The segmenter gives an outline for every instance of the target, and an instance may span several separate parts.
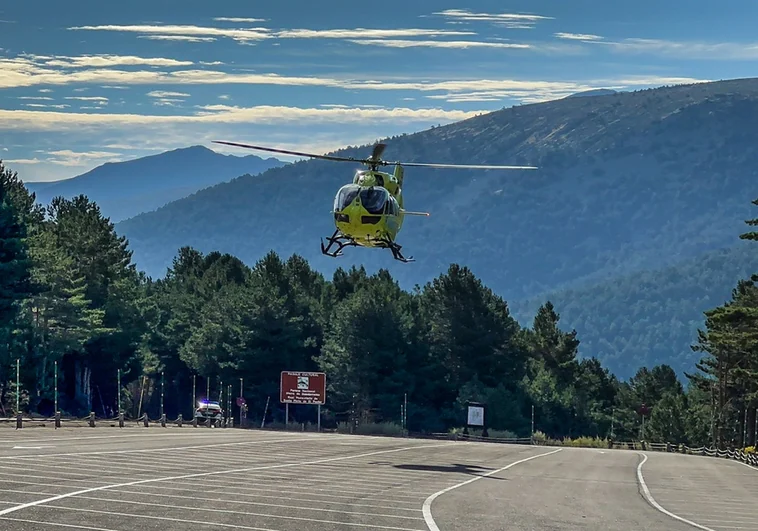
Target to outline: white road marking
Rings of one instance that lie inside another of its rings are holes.
[[[111,502],[131,504],[143,506],[154,507],[186,511],[195,511],[227,514],[231,515],[252,516],[267,518],[293,520],[311,523],[320,523],[372,528],[387,529],[395,531],[415,531],[408,528],[373,524],[324,520],[311,517],[301,517],[295,516],[232,510],[233,509],[218,509],[206,507],[198,507],[175,505],[168,505],[159,503],[141,502],[130,500],[126,501],[117,499],[105,498],[98,498],[83,496],[77,496],[77,498],[84,499],[98,499],[104,502]],[[52,505],[47,508],[64,508],[57,505]],[[406,517],[401,518],[421,520],[420,518]],[[78,510],[78,508],[72,507],[66,507],[67,509]],[[376,516],[381,517],[385,515],[375,515],[369,514],[369,516]],[[135,514],[134,517],[139,517],[141,514]],[[357,514],[345,512],[344,514]]]
[[[15,459],[40,458],[63,457],[71,457],[101,455],[110,455],[140,453],[165,452],[171,452],[180,450],[201,449],[214,449],[220,447],[247,445],[264,444],[284,442],[303,442],[289,437],[288,439],[276,439],[222,443],[218,443],[203,445],[180,447],[139,449],[123,450],[80,452],[53,454],[18,455],[14,456],[0,456],[0,459]]]
[[[142,484],[210,476],[240,472],[245,472],[302,466],[353,459],[417,449],[445,447],[449,447],[450,443],[432,445],[421,445],[398,448],[348,456],[337,457],[311,461],[252,467],[235,470],[224,470],[159,478],[154,478],[124,483],[107,485],[85,489],[23,504],[0,511],[0,516],[16,511],[71,497],[96,491]]]
[[[75,436],[67,437],[63,436],[57,437],[51,434],[51,436],[43,439],[26,439],[22,436],[8,439],[0,439],[0,443],[38,442],[47,442],[52,439],[55,441],[73,441],[78,442],[90,440],[112,439],[133,438],[162,438],[171,437],[176,438],[181,437],[182,432],[171,432],[169,433],[164,432],[160,433],[149,433],[129,434],[102,436]],[[196,430],[192,432],[194,437],[205,437],[218,436],[216,432],[197,432]],[[241,433],[233,435],[243,435]]]
[[[0,520],[10,520],[13,522],[20,522],[25,523],[38,524],[46,526],[55,526],[79,529],[82,529],[90,531],[118,531],[118,530],[96,527],[87,526],[79,524],[75,525],[69,524],[52,522],[48,521],[38,521],[25,519],[9,518],[4,518],[0,517]]]
[[[753,470],[754,470],[758,471],[758,468],[749,464],[745,463],[741,461],[736,461],[736,462]]]
[[[645,482],[642,472],[642,468],[644,464],[649,458],[646,454],[638,452],[644,459],[637,465],[637,475],[638,481],[643,492],[643,496],[649,504],[664,514],[684,523],[705,531],[716,531],[714,530],[691,521],[677,515],[667,510],[660,505],[656,501],[652,496]]]
[[[208,522],[189,520],[170,517],[165,517],[139,514],[121,513],[110,511],[104,511],[89,509],[65,507],[63,506],[48,506],[51,508],[91,513],[96,514],[101,514],[111,516],[122,516],[130,519],[141,518],[191,524],[200,525],[216,528],[223,527],[237,529],[244,529],[252,531],[279,531],[273,529],[247,526],[215,522]],[[104,531],[117,531],[115,530],[101,530]]]
[[[514,466],[534,459],[550,455],[562,451],[562,447],[553,451],[540,454],[516,461],[508,465],[501,468],[476,477],[434,493],[425,500],[422,508],[424,519],[430,531],[441,531],[435,522],[431,512],[431,504],[436,498],[450,491],[481,479],[498,473],[508,469]]]
[[[231,504],[252,505],[268,507],[273,507],[296,510],[339,513],[348,515],[371,516],[386,518],[394,518],[412,520],[422,520],[417,516],[391,515],[378,513],[358,512],[341,509],[330,509],[311,507],[303,507],[297,506],[239,500],[229,500],[214,498],[151,493],[152,496],[157,496],[189,500],[219,502]],[[268,514],[250,513],[245,511],[241,512],[236,510],[214,509],[203,507],[191,506],[169,505],[158,503],[152,503],[129,500],[96,497],[80,495],[75,497],[78,499],[84,499],[108,502],[144,505],[163,507],[169,507],[177,509],[198,510],[204,510],[226,512],[234,514],[240,514],[260,516],[269,516]],[[269,515],[276,518],[287,518],[300,519],[295,517],[274,515]],[[131,494],[144,495],[144,493],[136,492]],[[311,520],[306,518],[306,520],[318,522],[319,520]],[[320,521],[324,523],[336,523],[334,522]],[[122,489],[115,492],[124,492]]]
[[[188,484],[182,484],[172,483],[171,486],[148,485],[147,488],[152,489],[156,489],[197,492],[200,487],[207,493],[221,494],[259,498],[267,498],[280,499],[284,498],[295,501],[312,501],[322,503],[340,503],[353,505],[352,503],[344,502],[332,502],[333,499],[343,499],[353,501],[357,499],[354,495],[348,496],[333,494],[322,494],[311,492],[307,494],[311,497],[307,499],[290,497],[292,493],[288,488],[286,491],[278,491],[268,488],[242,487],[234,486],[227,483],[216,484],[200,483],[195,486]],[[396,508],[399,510],[409,510],[418,511],[419,509],[404,508],[400,509],[397,505],[402,503],[416,505],[417,501],[405,500],[393,500],[387,499],[385,493],[379,493],[383,495],[381,501],[394,504],[394,507],[389,507],[381,506],[381,508]],[[232,488],[239,490],[242,489],[252,492],[231,492]],[[267,495],[257,494],[254,492],[264,492],[268,493]],[[315,498],[329,498],[329,500],[320,500]],[[182,488],[181,485],[188,487],[192,486],[192,488]],[[49,486],[46,484],[39,484],[42,486]],[[208,490],[217,488],[222,490]],[[116,492],[121,492],[117,488]]]
[[[11,448],[14,450],[21,449],[19,450],[34,449],[52,448],[55,446],[15,446]]]

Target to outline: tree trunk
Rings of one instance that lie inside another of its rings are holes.
[[[756,421],[757,407],[752,407],[747,410],[746,435],[746,447],[752,446],[756,446],[756,435],[757,437],[756,431],[757,425]]]
[[[75,393],[78,399],[83,399],[83,404],[86,408],[86,412],[89,413],[92,409],[91,382],[91,369],[86,366],[82,366],[82,362],[76,361],[76,388]]]

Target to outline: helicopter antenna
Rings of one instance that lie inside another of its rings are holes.
[[[534,170],[539,169],[534,166],[515,166],[493,165],[468,165],[436,163],[398,162],[391,162],[385,161],[380,158],[386,148],[386,144],[380,143],[375,144],[370,157],[366,159],[360,159],[352,157],[341,157],[329,155],[321,155],[296,151],[273,148],[240,143],[224,141],[213,141],[213,143],[277,153],[305,157],[334,161],[340,161],[367,164],[372,171],[376,171],[378,166],[400,165],[410,167],[451,168],[457,169]]]

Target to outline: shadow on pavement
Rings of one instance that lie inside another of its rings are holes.
[[[405,470],[432,472],[442,472],[466,474],[473,476],[481,476],[485,473],[494,470],[488,468],[472,465],[459,464],[441,465],[401,464],[403,465],[393,465],[394,468]],[[505,478],[499,478],[488,475],[487,479],[506,480]]]

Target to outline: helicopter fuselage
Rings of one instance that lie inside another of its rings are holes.
[[[356,245],[367,247],[386,247],[394,241],[402,226],[404,216],[402,190],[403,168],[398,165],[392,174],[375,170],[357,171],[352,182],[340,188],[335,197],[333,214],[336,227],[341,234],[354,241]]]

